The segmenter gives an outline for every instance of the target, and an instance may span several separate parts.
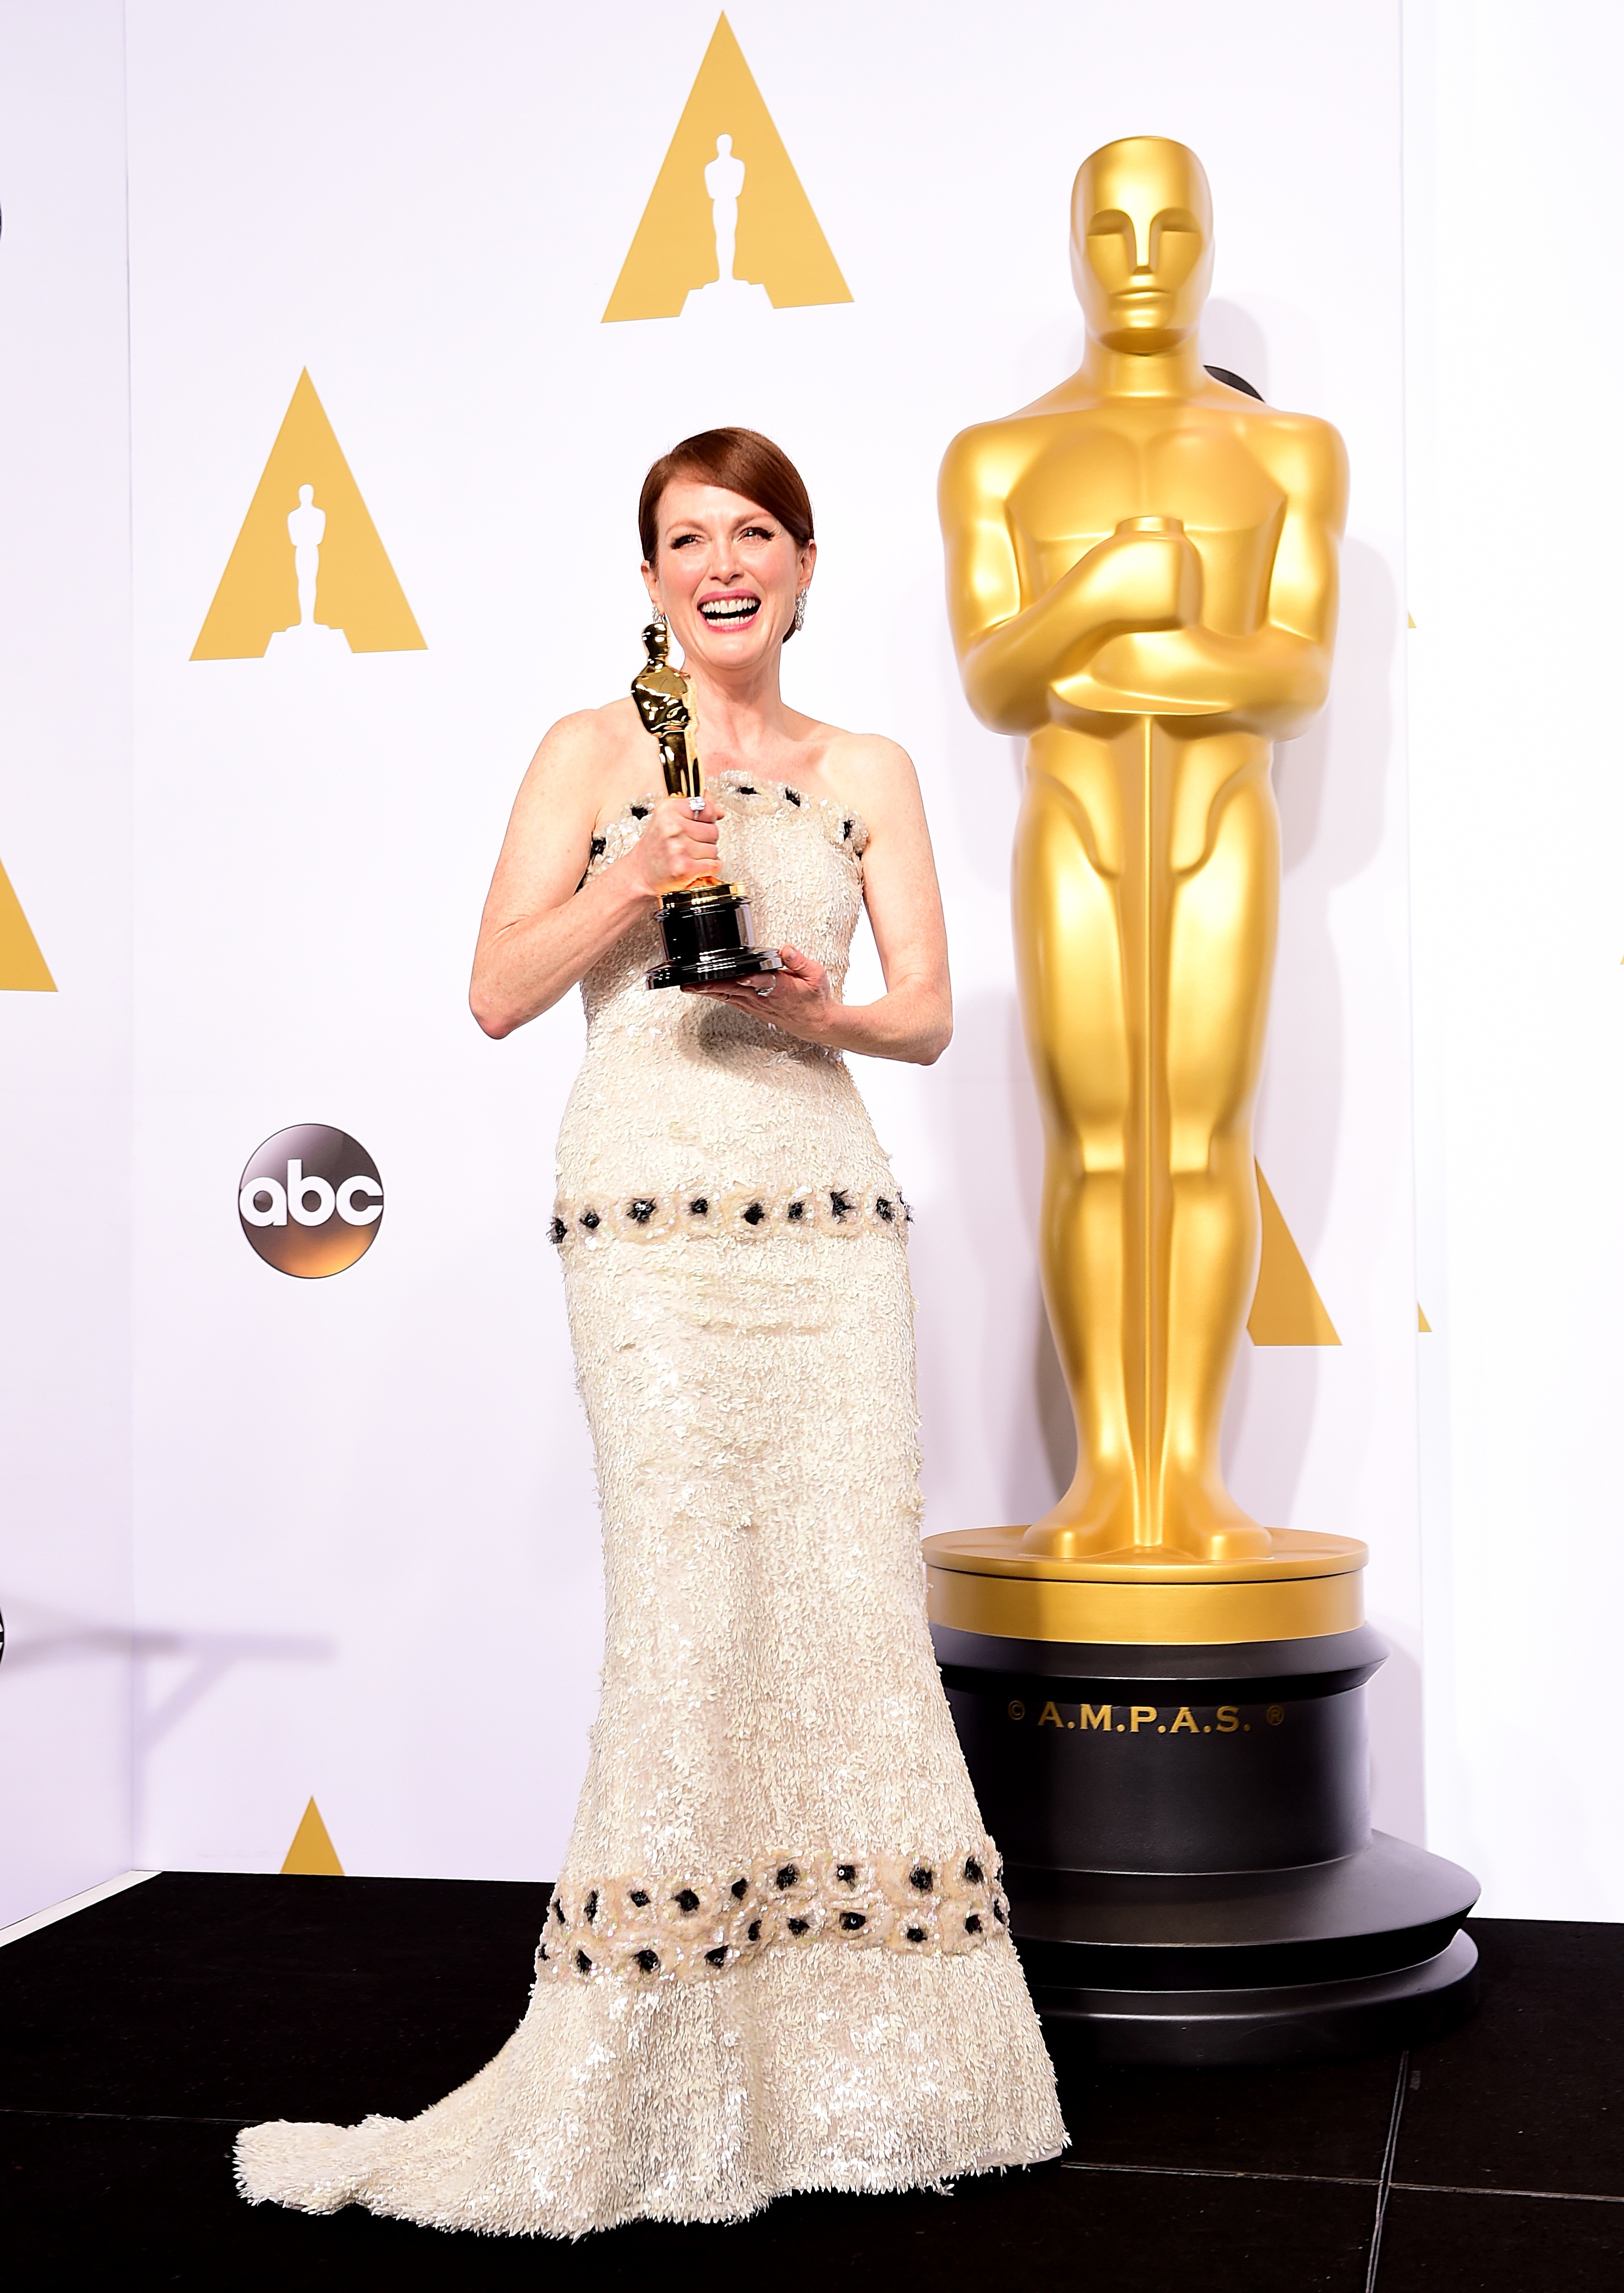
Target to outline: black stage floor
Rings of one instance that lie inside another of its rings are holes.
[[[513,1884],[164,1875],[0,1949],[0,2269],[17,2288],[96,2281],[214,2289],[586,2287],[601,2293],[686,2293],[686,2288],[854,2293],[881,2281],[907,2293],[994,2282],[1114,2293],[1614,2293],[1624,2281],[1624,1926],[1477,1921],[1485,2003],[1473,2025],[1409,2056],[1281,2071],[1124,2072],[1063,2066],[1062,2094],[1073,2146],[1061,2164],[962,2182],[951,2195],[788,2198],[736,2227],[630,2226],[571,2246],[447,2236],[356,2212],[318,2219],[240,2203],[227,2163],[234,2128],[255,2119],[410,2115],[461,2081],[494,2053],[523,2011],[546,1891]]]

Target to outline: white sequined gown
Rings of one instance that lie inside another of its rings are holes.
[[[607,1577],[606,1658],[588,1775],[524,2023],[485,2070],[420,2117],[343,2128],[272,2123],[240,2136],[239,2177],[246,2196],[323,2211],[351,2203],[443,2227],[571,2236],[634,2217],[736,2218],[790,2189],[889,2190],[1053,2156],[1064,2142],[1051,2068],[1007,1931],[995,1846],[985,1835],[935,1669],[923,1612],[907,1215],[844,1061],[717,1004],[643,985],[661,951],[654,921],[629,934],[584,980],[589,1048],[560,1134],[556,1222],[580,1377],[597,1451]],[[724,871],[751,887],[758,940],[800,946],[841,981],[862,899],[860,820],[792,789],[720,777]],[[609,865],[638,835],[652,797],[594,839],[593,869]]]

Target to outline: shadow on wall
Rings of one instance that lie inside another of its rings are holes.
[[[1266,338],[1257,320],[1241,306],[1222,298],[1212,298],[1206,304],[1201,320],[1201,356],[1206,365],[1220,367],[1246,380],[1265,401],[1270,398],[1269,361]]]
[[[1338,892],[1375,861],[1384,840],[1386,766],[1392,737],[1390,685],[1400,607],[1389,568],[1375,550],[1355,540],[1344,545],[1337,665],[1328,707],[1302,737],[1276,749],[1274,777],[1281,822],[1282,943],[1290,961],[1278,965],[1257,1124],[1261,1160],[1282,1193],[1294,1239],[1311,1268],[1326,1228],[1344,1125],[1344,1005],[1330,914]],[[1226,1414],[1223,1465],[1238,1496],[1258,1518],[1277,1526],[1317,1527],[1294,1516],[1324,1365],[1319,1347],[1258,1349],[1243,1339]],[[1328,1296],[1326,1305],[1347,1345],[1368,1333],[1370,1319],[1355,1300]],[[1344,1438],[1355,1446],[1368,1429],[1350,1422]]]
[[[87,1663],[111,1657],[134,1665],[135,1684],[132,1742],[136,1834],[139,1837],[146,1761],[167,1735],[241,1663],[331,1662],[337,1652],[334,1641],[314,1636],[130,1629],[55,1612],[20,1608],[12,1618],[0,1678],[49,1666]],[[178,1664],[184,1667],[174,1686],[149,1700],[153,1666]]]
[[[929,1397],[933,1476],[952,1486],[986,1488],[987,1525],[1027,1521],[1050,1507],[1072,1478],[1076,1451],[1070,1406],[1039,1285],[1037,1237],[1043,1163],[1042,1133],[1013,991],[970,995],[956,1007],[954,1042],[942,1073],[946,1096],[940,1201],[962,1206],[955,1247],[940,1252],[919,1249],[913,1264],[919,1310],[922,1396]],[[930,1524],[943,1529],[984,1525],[956,1517]]]
[[[1384,1632],[1392,1652],[1366,1690],[1369,1732],[1372,1814],[1376,1827],[1417,1845],[1426,1844],[1425,1782],[1421,1749],[1424,1726],[1423,1681],[1417,1658]],[[1382,1629],[1380,1617],[1372,1620]]]

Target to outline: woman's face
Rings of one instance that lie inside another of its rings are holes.
[[[656,562],[642,568],[652,601],[665,613],[687,665],[699,663],[719,672],[736,672],[775,659],[794,616],[798,592],[809,583],[816,555],[815,542],[800,548],[778,519],[739,494],[703,482],[679,478],[668,484],[658,505]]]

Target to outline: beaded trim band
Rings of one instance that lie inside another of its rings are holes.
[[[941,1863],[923,1855],[871,1858],[840,1853],[771,1855],[721,1876],[683,1880],[621,1877],[556,1892],[535,1961],[539,1978],[583,1980],[613,1974],[643,1983],[710,1978],[766,1950],[830,1943],[914,1954],[963,1955],[1008,1932],[1002,1866],[989,1839]]]
[[[738,771],[729,770],[706,779],[710,790],[743,815],[774,814],[816,824],[828,842],[859,862],[869,842],[869,831],[860,814],[826,798],[814,798],[788,783],[752,781]],[[629,828],[633,838],[642,832],[642,824],[661,799],[652,792],[599,825],[592,836],[588,872],[605,855],[613,831]]]
[[[710,1193],[702,1184],[673,1193],[652,1193],[582,1201],[557,1200],[549,1234],[556,1245],[583,1242],[588,1246],[618,1237],[646,1243],[677,1234],[731,1236],[742,1240],[760,1239],[777,1234],[805,1236],[849,1236],[867,1232],[903,1236],[913,1213],[898,1194],[861,1194],[856,1189],[802,1187],[778,1193],[747,1187]]]

